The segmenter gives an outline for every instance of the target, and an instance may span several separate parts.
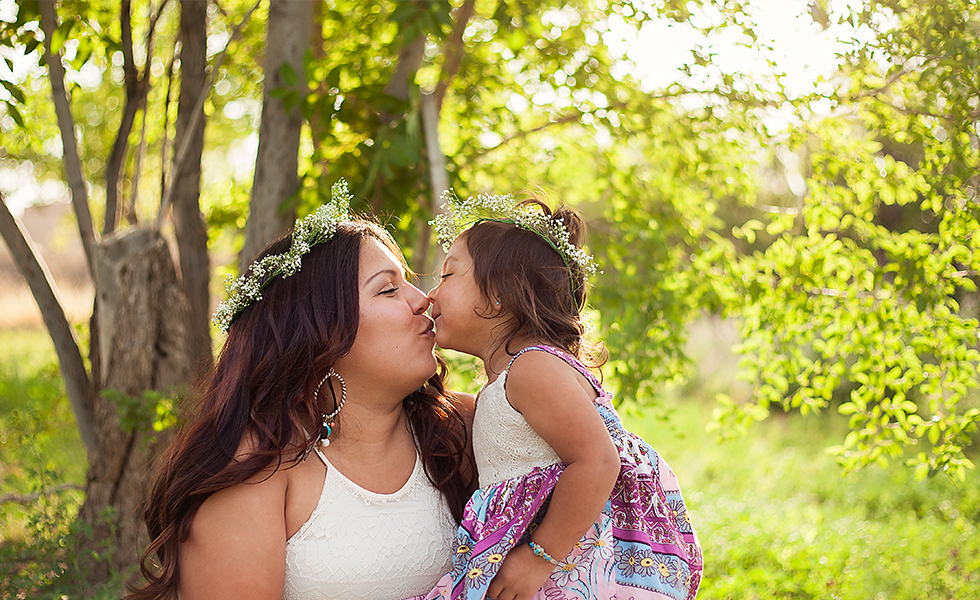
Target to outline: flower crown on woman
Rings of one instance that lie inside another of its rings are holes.
[[[228,298],[220,304],[212,318],[213,322],[223,333],[227,333],[234,318],[251,304],[262,299],[262,292],[276,276],[289,277],[300,270],[303,256],[315,245],[331,239],[336,231],[338,224],[352,220],[349,213],[352,197],[345,180],[340,180],[331,187],[331,201],[321,206],[314,213],[296,221],[292,233],[292,244],[286,253],[268,255],[252,263],[244,273],[236,279],[229,275],[225,278]]]

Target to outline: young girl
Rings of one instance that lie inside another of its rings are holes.
[[[473,426],[473,443],[481,487],[469,501],[456,539],[454,568],[427,597],[508,600],[580,598],[690,600],[697,594],[704,562],[673,471],[648,444],[623,428],[606,391],[579,358],[588,355],[581,316],[586,300],[586,277],[596,270],[591,257],[580,248],[585,226],[577,212],[561,207],[553,213],[540,201],[516,204],[510,196],[481,196],[462,201],[451,196],[435,226],[442,242],[449,247],[439,284],[430,293],[438,345],[482,358],[488,380],[478,396]]]

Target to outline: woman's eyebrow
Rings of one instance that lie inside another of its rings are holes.
[[[375,273],[368,278],[365,282],[365,286],[370,284],[372,280],[380,276],[384,275],[388,275],[396,278],[404,275],[397,270],[393,269],[384,269]]]

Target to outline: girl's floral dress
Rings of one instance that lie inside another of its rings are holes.
[[[702,553],[674,473],[656,451],[639,437],[624,429],[608,395],[582,362],[550,346],[534,346],[523,350],[545,351],[559,357],[582,373],[600,394],[595,402],[621,457],[621,471],[610,498],[594,524],[534,598],[541,599],[691,600],[697,595],[703,568]],[[485,598],[488,586],[509,550],[526,542],[546,511],[551,494],[565,465],[558,463],[475,491],[465,508],[463,521],[456,534],[453,568],[424,599],[431,600],[438,598],[476,600]]]

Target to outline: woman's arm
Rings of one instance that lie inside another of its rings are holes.
[[[559,358],[543,352],[530,352],[522,355],[510,368],[506,379],[507,397],[513,407],[522,413],[527,422],[553,449],[566,466],[557,483],[547,513],[531,538],[560,562],[593,524],[608,500],[620,470],[620,458],[603,421],[593,404],[595,393],[572,367]],[[525,545],[511,550],[487,592],[490,597],[524,600],[536,593],[555,566],[534,554],[529,546]]]
[[[268,471],[261,472],[247,482],[216,492],[205,501],[194,516],[188,538],[179,546],[179,599],[184,600],[237,600],[242,598],[282,600],[285,570],[286,527],[285,523],[286,473],[281,469],[270,476]]]

